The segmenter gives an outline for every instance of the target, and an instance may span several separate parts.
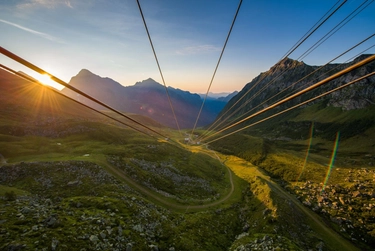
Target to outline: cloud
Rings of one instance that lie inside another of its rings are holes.
[[[17,8],[21,9],[25,9],[38,7],[42,7],[50,9],[54,9],[59,7],[61,6],[65,6],[69,8],[73,8],[72,3],[71,5],[71,0],[26,0],[25,2],[17,5]]]
[[[61,40],[55,37],[48,34],[31,29],[25,27],[2,19],[0,19],[0,22],[10,25],[17,28],[28,32],[39,36],[46,39],[57,42],[62,43],[64,43]]]
[[[200,45],[196,46],[192,46],[183,48],[175,52],[179,55],[187,55],[200,54],[204,54],[213,52],[220,51],[221,48],[211,45]]]

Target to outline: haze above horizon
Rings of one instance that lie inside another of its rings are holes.
[[[1,1],[0,6],[1,13],[0,26],[3,35],[0,39],[1,46],[13,52],[48,71],[57,77],[67,82],[83,68],[101,76],[111,78],[125,86],[132,85],[149,77],[162,84],[162,82],[139,11],[135,0],[96,1],[82,0],[17,0],[15,1]],[[203,1],[141,0],[140,2],[167,86],[198,93],[206,92],[239,1]],[[238,91],[260,73],[266,71],[276,63],[337,1],[279,1],[275,0],[263,1],[248,1],[244,0],[210,91],[215,93]],[[302,61],[311,65],[323,65],[341,53],[374,33],[375,17],[375,4],[371,4]],[[289,56],[296,60],[311,46],[361,4],[364,1],[348,1],[300,47]],[[375,43],[373,38],[336,61],[342,63]],[[23,71],[31,75],[29,70],[1,55],[1,62],[14,69]],[[373,48],[366,53],[375,53]]]

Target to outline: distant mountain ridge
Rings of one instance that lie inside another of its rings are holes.
[[[147,116],[163,124],[172,128],[177,128],[177,127],[164,86],[150,78],[136,83],[132,86],[123,86],[117,82],[109,78],[103,78],[83,68],[77,75],[71,78],[69,84],[80,90],[117,109],[124,112],[133,113]],[[191,128],[193,127],[203,100],[199,95],[171,87],[167,87],[168,91],[180,128]],[[199,120],[196,126],[203,126],[212,122],[227,102],[226,100],[213,99],[215,100],[207,100],[203,109]],[[86,104],[94,107],[98,109],[103,109],[103,108],[68,89],[64,88],[62,92],[71,97],[78,99]]]

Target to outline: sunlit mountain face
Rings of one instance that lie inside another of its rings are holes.
[[[318,250],[373,250],[375,246],[375,58],[373,29],[375,5],[370,1],[313,1],[283,2],[270,0],[261,2],[175,1],[45,1],[1,1],[0,95],[0,250],[7,250]]]

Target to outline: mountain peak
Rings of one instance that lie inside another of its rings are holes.
[[[353,60],[353,63],[356,63],[365,59],[368,57],[374,55],[372,54],[362,54],[360,55]]]
[[[145,87],[159,87],[162,85],[151,78],[149,78],[140,82],[136,82],[135,85],[135,86],[142,87],[140,86]]]
[[[88,70],[86,69],[81,69],[80,72],[75,76],[83,77],[95,75],[96,74],[94,74]]]
[[[305,65],[306,64],[302,61],[298,61],[287,57],[283,59],[270,68],[270,73],[275,73],[289,69],[293,69],[293,68]]]

